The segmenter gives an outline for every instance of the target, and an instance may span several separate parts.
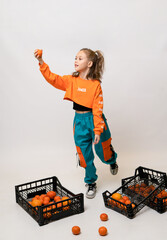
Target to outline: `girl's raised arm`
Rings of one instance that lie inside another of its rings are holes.
[[[42,52],[40,52],[41,50],[36,49],[34,52],[35,59],[36,57],[39,62],[40,68],[40,70],[41,72],[44,77],[47,81],[48,82],[53,86],[58,89],[65,91],[66,91],[68,84],[68,83],[70,79],[68,75],[66,76],[61,76],[51,72],[49,66],[43,61],[42,56]]]

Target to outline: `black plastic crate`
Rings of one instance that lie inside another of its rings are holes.
[[[23,184],[15,186],[16,200],[17,203],[32,217],[37,221],[40,226],[47,224],[56,220],[61,219],[65,217],[84,212],[84,200],[83,193],[78,194],[76,195],[64,187],[62,186],[57,177],[53,176],[53,177],[43,179]],[[38,207],[34,207],[28,202],[36,195],[46,194],[46,193],[50,191],[55,191],[57,195],[58,195],[62,197],[64,196],[69,197],[69,199],[58,202],[51,203],[51,204],[39,206]],[[62,204],[57,204],[60,203]]]
[[[157,193],[155,190],[155,194],[148,199],[150,200],[145,202],[146,205],[160,213],[162,213],[166,212],[167,208],[167,182],[166,173],[160,172],[155,170],[151,170],[146,168],[138,168],[135,173],[136,175],[140,173],[141,177],[142,176],[146,175],[146,179],[151,179],[149,180],[153,183],[160,184],[160,186],[163,180],[164,182]],[[140,185],[138,189],[138,195],[142,195],[143,196],[142,186]],[[122,184],[124,184],[128,182],[132,177],[127,178],[123,179],[122,180]],[[131,191],[130,195],[131,194],[137,191],[135,189],[132,184],[131,187],[129,187]],[[147,191],[146,194],[147,196]]]
[[[103,196],[105,206],[118,212],[126,216],[131,219],[136,215],[136,213],[140,211],[145,205],[146,205],[150,206],[151,202],[155,201],[155,197],[163,190],[164,190],[167,184],[166,177],[166,173],[161,172],[154,170],[142,167],[140,167],[135,170],[135,175],[124,179],[122,179],[122,186],[117,189],[113,192],[106,191],[102,194]],[[113,193],[118,193],[122,195],[123,196],[128,196],[131,202],[131,203],[126,205],[126,204],[112,198]],[[143,186],[142,192],[140,186]]]

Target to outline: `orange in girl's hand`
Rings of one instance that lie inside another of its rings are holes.
[[[98,230],[100,235],[103,236],[107,235],[107,228],[103,226],[98,229],[100,230]]]
[[[72,232],[75,236],[76,235],[80,234],[80,227],[78,226],[73,226],[72,228]]]
[[[107,221],[108,219],[108,215],[104,213],[103,212],[100,216],[100,219],[103,221]]]
[[[37,53],[39,57],[42,57],[42,53],[43,51],[38,49]]]

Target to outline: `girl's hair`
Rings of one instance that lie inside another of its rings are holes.
[[[86,77],[88,79],[95,79],[100,81],[101,82],[102,77],[104,70],[104,58],[102,52],[100,50],[94,51],[90,49],[86,48],[83,48],[79,51],[84,51],[87,56],[88,59],[93,62],[92,67],[91,67],[89,72]],[[79,72],[73,72],[72,76],[77,77],[79,76]]]

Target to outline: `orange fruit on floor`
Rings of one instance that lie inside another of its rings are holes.
[[[61,197],[59,196],[55,196],[54,199],[55,202],[61,201]]]
[[[114,195],[113,193],[111,197],[114,199],[120,201],[118,200],[122,199],[122,195],[119,193],[114,193]]]
[[[68,205],[68,202],[69,202],[70,205],[71,201],[71,200],[68,199],[70,198],[65,196],[64,197],[63,196],[61,200],[63,201],[64,200],[69,200],[70,201],[64,201],[63,203],[63,207],[64,206]]]
[[[98,231],[101,236],[103,236],[107,235],[107,228],[103,226],[101,227],[100,227]]]
[[[80,227],[78,226],[73,226],[72,228],[72,232],[75,236],[76,235],[80,234]]]
[[[38,50],[37,52],[39,57],[42,57],[42,53],[43,51],[39,49]]]
[[[50,199],[54,199],[55,195],[56,197],[56,192],[54,191],[49,191],[48,193],[47,191],[47,196],[51,197],[50,198]]]
[[[104,213],[103,212],[100,216],[100,219],[103,221],[107,221],[108,219],[108,215]]]
[[[39,199],[35,199],[31,201],[33,202],[30,204],[34,207],[41,206],[42,204],[42,203]]]

